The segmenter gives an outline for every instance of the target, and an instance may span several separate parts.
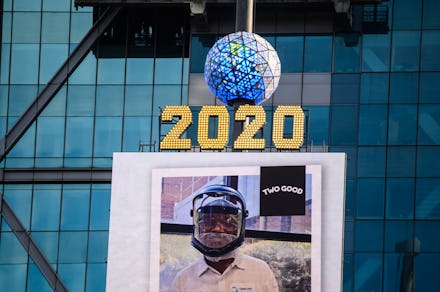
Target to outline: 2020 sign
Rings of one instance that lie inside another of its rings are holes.
[[[230,116],[226,106],[203,106],[198,115],[198,126],[197,137],[201,150],[220,150],[225,148],[229,139],[229,134]],[[277,149],[299,149],[303,142],[304,130],[304,113],[300,106],[290,105],[281,105],[276,108],[273,115],[272,141]],[[256,133],[266,124],[266,113],[262,106],[248,105],[240,105],[236,111],[234,121],[243,121],[243,129],[233,143],[233,148],[239,150],[260,150],[265,148],[265,138],[255,138]],[[175,117],[179,119],[160,143],[160,150],[190,150],[192,143],[191,138],[182,138],[182,136],[192,123],[192,113],[189,106],[166,106],[161,115],[161,122],[172,122]],[[293,127],[291,137],[284,137],[285,123],[287,117],[293,117]],[[217,133],[216,137],[209,137],[209,124],[213,117],[217,120]]]

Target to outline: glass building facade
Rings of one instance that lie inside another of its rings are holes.
[[[440,285],[440,179],[440,17],[440,2],[436,0],[388,0],[376,6],[386,11],[386,27],[370,27],[353,18],[353,30],[339,28],[335,15],[322,8],[303,5],[268,6],[256,11],[255,32],[265,37],[277,51],[281,61],[282,73],[279,87],[272,98],[264,104],[269,126],[273,110],[279,105],[301,105],[307,115],[307,138],[304,145],[307,151],[345,152],[348,156],[347,167],[343,291],[431,291]],[[48,105],[0,163],[0,191],[42,254],[69,291],[105,291],[112,152],[159,151],[158,144],[167,127],[159,123],[160,111],[167,105],[189,105],[196,114],[202,105],[220,104],[209,92],[203,78],[203,66],[207,52],[217,39],[234,30],[234,8],[232,4],[219,5],[213,9],[207,8],[208,18],[191,15],[188,5],[129,7],[121,11]],[[99,14],[98,8],[75,6],[74,0],[2,0],[1,17],[0,104],[0,140],[8,133],[93,25]],[[3,215],[0,226],[0,291],[53,291],[31,254],[22,245]],[[352,3],[353,12],[366,12],[371,6]],[[264,131],[268,148],[272,147],[270,127]],[[187,135],[195,137],[194,131],[189,130]]]

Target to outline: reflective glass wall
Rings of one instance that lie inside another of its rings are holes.
[[[347,153],[344,274],[344,291],[427,291],[440,286],[440,270],[436,268],[440,254],[440,145],[440,2],[436,0],[389,0],[380,5],[387,10],[387,30],[362,30],[362,24],[350,32],[339,30],[331,14],[312,8],[256,9],[255,31],[265,37],[278,52],[282,65],[280,85],[272,98],[265,105],[269,125],[273,109],[279,104],[300,104],[308,115],[308,144],[311,150]],[[218,104],[203,82],[203,66],[208,50],[218,38],[234,30],[233,7],[210,9],[207,24],[195,23],[201,20],[191,16],[187,6],[128,10],[118,16],[53,100],[0,165],[3,170],[110,168],[113,151],[157,151],[161,132],[159,120],[160,109],[169,104],[190,105],[195,112],[203,105]],[[31,176],[24,181],[0,184],[0,190],[52,266],[70,291],[103,291],[105,286],[110,190],[110,184],[87,181],[75,183],[35,183]],[[75,8],[72,0],[3,0],[0,75],[0,137],[10,129],[91,27],[98,14],[90,7]],[[50,286],[2,217],[0,236],[0,291],[51,291]],[[270,128],[263,134],[271,137]],[[362,6],[355,7],[354,11],[362,10]]]

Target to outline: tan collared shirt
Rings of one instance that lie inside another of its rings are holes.
[[[195,262],[178,273],[173,282],[171,292],[279,292],[277,282],[272,271],[266,262],[256,258],[245,255],[239,253],[230,266],[221,274],[216,270],[208,265],[203,258]]]

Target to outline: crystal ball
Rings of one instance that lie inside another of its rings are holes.
[[[258,105],[270,98],[278,85],[281,72],[281,66],[279,58],[275,50],[267,40],[260,36],[254,33],[244,32],[236,32],[227,35],[216,42],[208,53],[205,63],[204,72],[204,77],[210,91],[225,104],[229,105],[240,104],[244,103],[249,104]]]

